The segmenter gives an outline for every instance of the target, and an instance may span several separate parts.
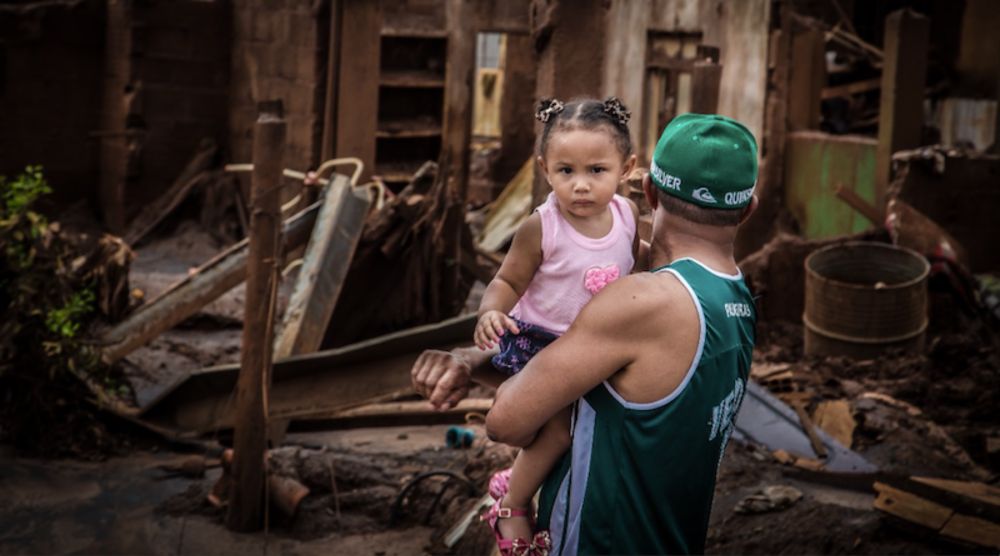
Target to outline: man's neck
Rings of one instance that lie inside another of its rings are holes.
[[[678,259],[691,257],[719,272],[734,274],[738,271],[733,255],[733,243],[736,229],[697,224],[669,217],[655,230],[650,250],[650,268],[658,268],[669,264]]]

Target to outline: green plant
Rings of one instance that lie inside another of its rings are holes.
[[[74,274],[72,260],[78,256],[73,245],[60,231],[59,226],[34,209],[37,202],[51,191],[40,167],[30,166],[12,181],[0,176],[0,390],[6,403],[0,405],[0,439],[37,449],[36,443],[50,431],[63,429],[66,435],[93,436],[94,420],[86,400],[90,394],[79,379],[84,376],[100,384],[109,381],[109,370],[102,366],[93,347],[86,341],[85,334],[95,316],[95,294],[89,278]]]

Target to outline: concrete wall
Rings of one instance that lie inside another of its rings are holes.
[[[323,96],[325,88],[326,54],[330,21],[328,3],[320,3],[324,8],[314,12],[314,0],[292,0],[262,3],[257,0],[233,0],[233,21],[229,115],[229,137],[230,159],[236,162],[249,162],[251,157],[253,124],[256,119],[256,101],[282,99],[287,123],[286,167],[304,170],[317,165],[322,131]],[[368,36],[365,40],[376,40]]]
[[[128,0],[107,0],[107,31],[100,138],[100,195],[106,223],[112,231],[121,231],[128,220],[142,205],[154,199],[171,185],[204,138],[210,139],[221,145],[225,144],[229,72],[229,5],[227,1],[180,0],[139,2]]]
[[[105,13],[104,0],[87,0],[74,4],[51,4],[47,6],[8,6],[0,11],[0,146],[0,175],[11,177],[22,171],[27,164],[41,164],[55,191],[54,199],[60,204],[67,204],[93,194],[98,161],[98,143],[92,134],[98,130]]]
[[[760,139],[763,131],[770,10],[771,0],[719,0],[711,2],[701,2],[694,0],[612,0],[608,13],[608,26],[604,70],[604,96],[619,96],[633,114],[633,122],[639,122],[643,104],[647,31],[699,32],[703,34],[703,44],[720,47],[720,61],[723,66],[718,113],[740,120]],[[638,144],[641,127],[635,124],[632,128],[633,140]]]

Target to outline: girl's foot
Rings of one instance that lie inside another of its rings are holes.
[[[502,505],[503,499],[496,502],[486,513],[481,516],[481,520],[486,521],[493,531],[501,556],[526,556],[532,553],[531,515],[529,510],[520,508],[510,508]]]
[[[511,508],[506,505],[506,497],[499,502],[500,510],[510,510],[511,517],[499,520],[496,525],[497,532],[505,539],[532,539],[534,533],[531,518],[531,513],[530,509],[522,508]]]

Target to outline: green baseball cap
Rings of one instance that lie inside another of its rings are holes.
[[[650,168],[651,179],[657,187],[668,194],[703,207],[723,209],[739,209],[749,205],[757,179],[758,166],[756,141],[750,131],[740,123],[724,116],[687,113],[676,117],[665,128],[656,146]]]

